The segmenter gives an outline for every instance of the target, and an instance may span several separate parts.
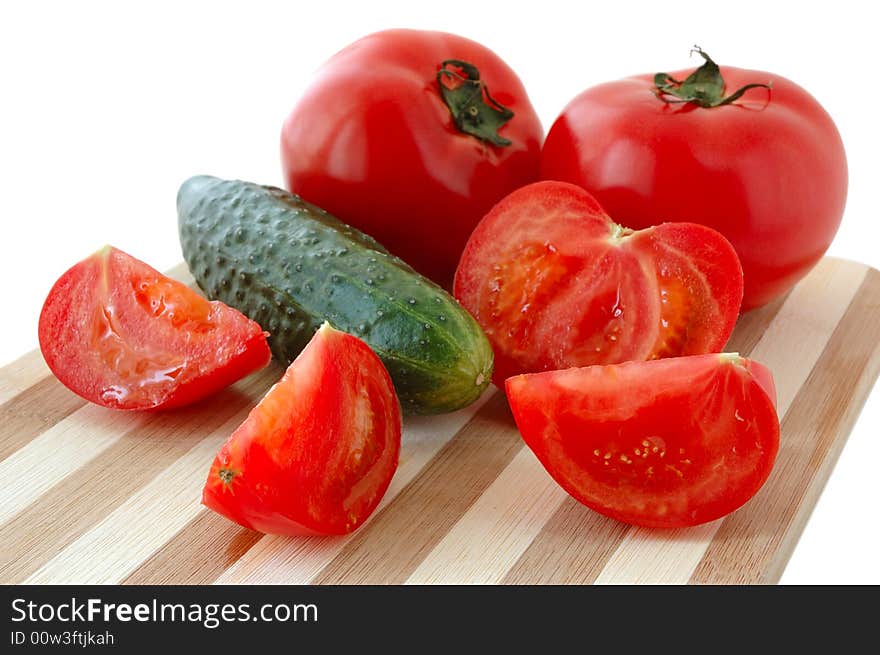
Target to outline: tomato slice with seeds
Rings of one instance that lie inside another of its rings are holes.
[[[499,383],[511,375],[580,366],[715,352],[724,348],[738,316],[743,290],[742,268],[732,247],[720,233],[699,224],[669,223],[635,232],[614,223],[591,195],[573,184],[549,181],[528,185],[507,196],[486,215],[470,237],[456,272],[454,294],[481,324],[495,350],[494,382]]]
[[[196,402],[268,364],[271,356],[262,328],[239,312],[219,302],[209,301],[182,283],[168,277],[122,251],[108,246],[72,267],[60,277],[47,296],[39,320],[39,344],[45,360],[56,377],[75,393],[94,403],[116,409],[166,409]]]
[[[594,366],[509,377],[505,388],[520,434],[553,478],[575,499],[600,513],[628,523],[648,527],[684,527],[712,521],[740,507],[758,491],[770,474],[779,446],[779,427],[772,376],[765,366],[734,354],[711,354],[601,366]]]
[[[266,533],[284,535],[324,535],[349,533],[361,525],[378,505],[398,465],[401,435],[400,407],[387,370],[368,345],[356,337],[334,329],[325,323],[287,370],[222,447],[212,465],[203,492],[203,504],[243,526]]]

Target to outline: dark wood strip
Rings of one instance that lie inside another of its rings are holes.
[[[204,585],[212,582],[231,566],[262,537],[261,533],[241,527],[212,511],[204,509],[185,526],[169,541],[123,580],[120,584],[163,584]]]
[[[19,583],[118,507],[129,497],[210,433],[253,402],[253,396],[233,387],[222,392],[210,400],[177,410],[147,415],[115,442],[76,471],[60,480],[12,518],[3,527],[4,539],[0,565],[0,583]],[[274,379],[274,368],[257,374],[248,384],[262,390]]]
[[[748,504],[725,519],[691,578],[695,584],[773,583],[777,581],[836,462],[840,452],[880,370],[880,273],[870,269],[806,381],[795,398],[781,425],[781,444],[773,472],[764,486]],[[845,551],[845,535],[841,535],[841,552]]]
[[[606,517],[591,510],[569,497],[562,503],[537,536],[501,581],[502,584],[592,584],[600,573],[628,530],[628,525]]]
[[[0,460],[3,460],[36,437],[86,404],[84,400],[63,386],[55,377],[50,375],[41,379],[0,406]]]
[[[523,445],[515,426],[503,392],[492,397],[458,433],[400,493],[397,497],[356,534],[313,582],[317,584],[402,584],[430,551],[510,462]]]

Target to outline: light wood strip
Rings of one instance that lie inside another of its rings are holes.
[[[304,584],[309,582],[325,568],[357,533],[338,537],[294,539],[267,535],[216,579],[216,584]],[[364,530],[371,520],[380,515],[385,509],[421,472],[446,444],[470,422],[484,404],[498,392],[492,386],[475,404],[456,412],[436,417],[409,417],[405,420],[400,463],[390,486],[375,512],[360,530]]]
[[[167,585],[171,584],[202,585],[210,583],[236,562],[265,535],[243,527],[210,510],[204,508],[167,542],[122,580],[121,584],[146,585]]]
[[[29,442],[34,438],[85,405],[86,401],[67,389],[53,376],[49,375],[34,382],[27,388],[0,405],[0,460],[4,459]]]
[[[867,268],[862,265],[840,260],[827,259],[795,288],[752,352],[751,357],[769,367],[776,382],[779,416],[785,416],[795,395],[812,370],[865,276]],[[596,580],[596,584],[687,584],[724,519],[708,524],[674,532],[636,527],[631,528],[624,539]],[[796,356],[792,356],[792,350],[778,347],[786,343],[797,344]],[[775,466],[771,477],[781,475],[781,467]],[[678,544],[676,548],[670,548],[670,542]],[[662,568],[656,564],[662,560]]]
[[[114,443],[124,434],[144,426],[149,422],[149,415],[112,411],[89,403],[35,438],[0,462],[0,480],[15,480],[15,484],[6,486],[3,491],[3,501],[0,505],[0,526],[34,501],[60,480],[71,474]]]
[[[172,414],[159,412],[129,412],[112,410],[86,402],[84,406],[53,426],[0,462],[0,479],[14,479],[19,483],[4,490],[3,501],[0,505],[0,525],[4,524],[56,484],[110,447],[125,435],[149,429],[150,425]],[[280,375],[278,367],[271,366],[232,386],[232,392],[244,393],[251,400],[258,397]],[[192,405],[192,410],[205,409],[203,404]]]
[[[549,475],[530,449],[523,447],[498,477],[424,559],[407,580],[406,584],[497,584],[523,553],[567,494]]]
[[[739,317],[734,331],[725,347],[723,352],[737,352],[744,356],[750,356],[754,348],[761,339],[770,325],[777,316],[791,292],[764,306],[753,310]],[[816,273],[821,274],[822,270]]]
[[[217,451],[228,436],[245,418],[250,407],[245,407],[156,476],[90,530],[78,538],[25,580],[25,584],[116,584],[127,577],[136,567],[148,558],[201,511],[200,496],[208,470]]]
[[[778,416],[783,417],[788,411],[792,401],[811,371],[866,276],[868,269],[863,265],[848,261],[826,258],[817,267],[791,294],[799,296],[794,301],[785,305],[752,352],[753,358],[769,367],[776,382]]]
[[[43,378],[52,375],[39,350],[35,349],[0,368],[0,404],[4,403],[30,387]]]
[[[227,389],[219,394],[214,405],[216,411],[206,412],[203,405],[158,414],[140,428],[129,431],[70,475],[63,478],[5,524],[4,550],[0,562],[0,583],[19,583],[115,509],[129,497],[189,450],[208,433],[216,429],[238,411],[251,405],[251,398],[238,390]],[[266,385],[256,379],[249,382],[250,391],[256,393]]]
[[[469,566],[480,571],[484,581],[491,574],[498,580],[510,583],[556,582],[561,583],[593,583],[627,533],[627,527],[584,509],[561,492],[556,503],[544,509],[546,524],[522,550],[508,571],[498,570],[495,565],[495,558],[489,546],[483,548],[481,557],[474,553],[468,558]],[[747,355],[780,310],[784,299],[779,300],[741,318],[727,348]],[[519,500],[508,492],[499,498],[496,511],[507,514]],[[497,541],[504,543],[501,539],[507,529],[503,526],[497,526]],[[603,538],[601,545],[590,531],[598,528]],[[517,517],[518,507],[511,516]],[[565,538],[556,537],[561,531]],[[583,527],[583,531],[578,531],[575,526]]]
[[[796,397],[782,425],[782,443],[773,475],[750,503],[726,519],[691,577],[691,582],[699,584],[759,583],[776,584],[845,443],[838,435],[848,435],[880,371],[880,273],[871,269],[805,384]],[[845,535],[841,535],[841,549],[845,548]]]
[[[712,540],[722,519],[712,522],[684,529],[654,530],[634,527],[629,529],[620,544],[595,580],[594,584],[680,584],[681,570],[692,570],[697,566],[708,542]]]
[[[385,509],[351,539],[342,550],[312,582],[319,584],[402,584],[449,529],[495,479],[523,446],[520,438],[510,427],[512,421],[504,394],[498,393],[487,401],[474,418]]]

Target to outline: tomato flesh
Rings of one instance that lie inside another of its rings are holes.
[[[208,301],[193,290],[118,249],[106,247],[72,267],[59,278],[48,295],[39,318],[39,346],[48,365],[59,380],[77,394],[94,403],[117,409],[166,409],[196,402],[268,364],[271,356],[264,333],[258,324],[223,303]]]
[[[506,392],[521,435],[553,478],[574,498],[600,513],[631,524],[649,527],[684,527],[711,521],[732,512],[753,496],[768,478],[779,447],[779,427],[770,372],[763,365],[732,354],[710,354],[652,361],[588,367],[517,376],[506,380]]]
[[[373,351],[361,339],[333,329],[325,323],[289,368],[220,449],[209,472],[203,492],[203,504],[243,526],[266,533],[285,535],[323,535],[348,533],[360,526],[375,509],[388,487],[398,462],[401,436],[401,410],[387,371]]]
[[[720,234],[704,226],[689,224],[666,224],[636,232],[616,225],[586,191],[568,183],[539,182],[515,191],[494,207],[471,235],[456,272],[454,294],[481,324],[495,350],[495,383],[499,383],[511,375],[579,366],[712,352],[722,349],[735,325],[742,295],[742,272],[734,250]]]

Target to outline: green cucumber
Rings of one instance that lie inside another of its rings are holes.
[[[493,359],[491,347],[479,325],[453,297],[386,250],[372,238],[348,226],[321,209],[284,190],[240,181],[230,181],[199,175],[184,182],[178,193],[179,234],[184,257],[197,283],[208,296],[239,309],[270,333],[269,342],[274,356],[286,365],[297,356],[323,321],[365,340],[383,361],[392,378],[403,409],[409,413],[432,414],[456,410],[476,401],[490,381]]]

